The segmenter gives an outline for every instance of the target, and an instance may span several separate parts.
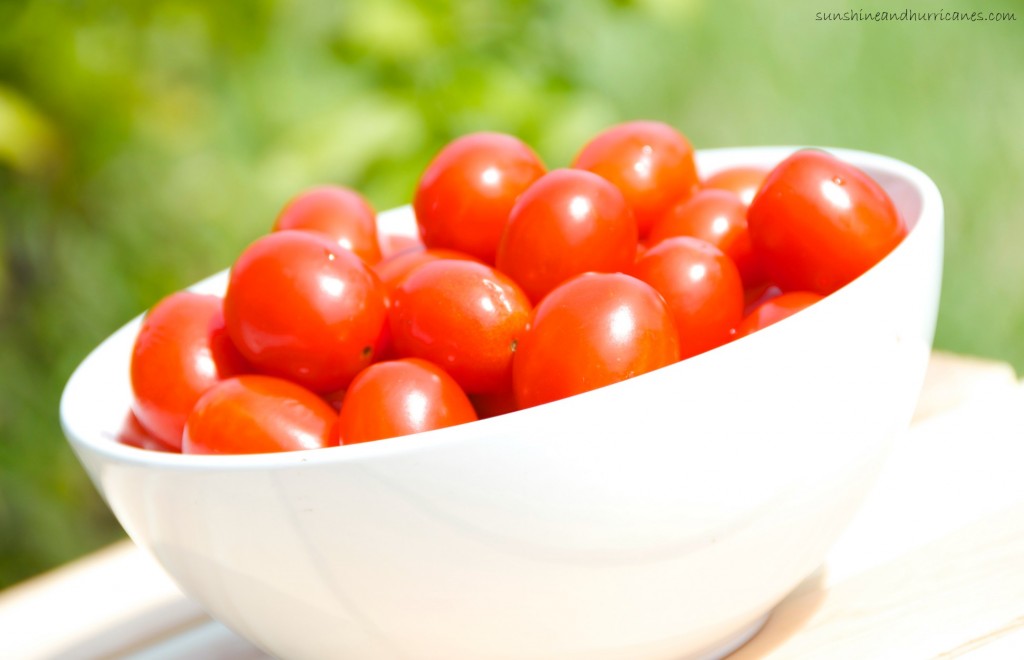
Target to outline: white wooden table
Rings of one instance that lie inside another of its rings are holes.
[[[739,660],[770,658],[829,659],[1024,659],[1024,388],[1007,364],[936,353],[910,433],[899,441],[861,512],[830,553],[823,567],[797,587],[772,614],[763,630],[730,657]],[[153,561],[127,540],[0,593],[0,660],[39,658],[123,658],[135,660],[249,659],[266,657],[187,600]]]

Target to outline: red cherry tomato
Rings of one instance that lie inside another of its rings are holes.
[[[532,307],[524,292],[507,276],[486,265],[464,260],[437,260],[419,266],[403,280],[393,293],[390,317],[393,345],[397,356],[423,358],[443,367],[466,392],[499,392],[511,389],[511,366],[514,352],[527,324]]]
[[[456,425],[476,420],[477,416],[468,398],[455,381],[441,368],[424,360],[409,358],[374,364],[359,374],[353,381],[344,399],[337,426],[341,444],[347,445],[417,433]]]
[[[761,304],[743,319],[741,323],[736,327],[735,337],[739,338],[745,336],[769,326],[802,310],[821,300],[823,296],[810,292],[796,291],[781,294],[771,298]]]
[[[521,196],[512,210],[497,256],[497,268],[512,277],[535,303],[559,284],[576,275],[585,272],[613,272],[626,270],[634,261],[638,237],[635,221],[620,191],[604,179],[588,171],[563,169],[550,172],[542,177]]]
[[[514,395],[519,408],[530,407],[588,391],[642,374],[678,361],[679,349],[677,334],[669,311],[660,294],[644,282],[625,274],[587,273],[569,280],[549,293],[534,310],[529,329],[518,346],[513,362]]]
[[[422,245],[418,247],[414,246],[383,260],[372,267],[384,286],[389,296],[393,294],[394,290],[409,273],[422,264],[442,259],[462,260],[478,262],[476,258],[462,252],[440,248],[426,249]]]
[[[771,279],[784,290],[806,290],[825,295],[833,292],[862,274],[890,252],[906,235],[907,227],[891,200],[882,188],[865,173],[825,152],[806,150],[797,152],[778,165],[770,174],[749,209],[748,220],[752,243]]]
[[[714,189],[723,190],[734,193],[739,197],[746,207],[750,205],[763,183],[770,170],[767,168],[755,166],[733,166],[719,171],[705,179],[702,185],[703,189]]]
[[[739,274],[734,264],[723,252],[707,242],[690,237],[674,237],[662,241],[646,252],[630,271],[632,275],[652,286],[664,297],[678,333],[680,357],[687,358],[709,350],[729,341],[733,329],[742,319],[744,292]]]
[[[373,361],[375,350],[386,322],[385,290],[377,277],[358,257],[324,237],[311,232],[283,231],[262,237],[248,247],[232,267],[225,303],[225,315],[230,336],[244,356],[263,373],[287,378],[319,393],[344,388],[357,373]]]
[[[467,260],[477,262],[475,258],[460,252],[441,248],[427,249],[421,244],[411,247],[399,253],[386,258],[374,265],[373,269],[383,284],[387,297],[387,303],[390,310],[390,299],[393,295],[394,291],[407,275],[421,265],[428,262],[443,259]],[[391,328],[390,323],[385,323],[381,336],[378,341],[374,360],[379,361],[395,357],[393,347]]]
[[[330,434],[338,415],[331,406],[307,389],[286,380],[262,375],[244,375],[225,380],[209,390],[201,397],[188,419],[184,436],[183,452],[193,454],[242,454],[275,452],[326,447],[330,442]]]
[[[177,292],[163,299],[152,308],[144,319],[133,349],[131,365],[131,382],[134,395],[133,410],[141,425],[157,439],[172,448],[180,450],[185,422],[195,403],[205,391],[223,379],[248,370],[245,361],[227,338],[222,310],[222,301],[219,297],[188,292]]]
[[[176,448],[158,440],[143,427],[133,412],[129,411],[116,437],[117,441],[123,444],[141,449],[174,453],[180,453],[180,447]]]
[[[368,264],[373,264],[381,260],[381,250],[378,240],[375,211],[359,193],[350,189],[336,186],[321,186],[304,191],[289,201],[278,215],[273,230],[305,230],[319,232],[329,237],[343,247],[353,252]]]
[[[427,247],[455,249],[492,264],[510,211],[517,197],[547,170],[539,158],[523,141],[512,136],[498,133],[475,133],[459,138],[446,145],[427,167],[418,183],[413,204],[421,236]]]
[[[571,167],[593,171],[614,184],[621,190],[636,219],[640,237],[646,236],[652,225],[671,205],[692,195],[699,185],[692,145],[678,130],[664,123],[649,121],[633,121],[613,126],[592,139],[575,158]]]
[[[731,258],[738,269],[746,287],[756,286],[764,282],[766,277],[757,259],[752,247],[746,219],[746,207],[735,193],[720,190],[709,189],[700,191],[686,201],[675,205],[654,224],[649,236],[648,243],[653,246],[663,239],[675,236],[690,236],[704,240],[718,248]]]

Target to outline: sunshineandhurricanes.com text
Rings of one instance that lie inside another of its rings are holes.
[[[940,10],[936,11],[918,11],[906,9],[896,11],[874,10],[848,10],[832,12],[816,11],[815,20],[821,22],[1001,22],[1016,21],[1018,16],[1013,12],[957,11]]]

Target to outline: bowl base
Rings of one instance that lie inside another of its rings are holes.
[[[691,660],[721,660],[731,654],[749,641],[762,629],[771,613],[771,609],[739,630],[692,657]]]

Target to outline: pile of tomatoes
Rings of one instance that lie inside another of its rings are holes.
[[[637,121],[613,126],[586,143],[569,168],[548,170],[531,148],[513,136],[495,133],[470,134],[447,144],[422,173],[412,202],[421,240],[379,239],[373,208],[355,191],[330,185],[306,190],[286,204],[269,233],[248,246],[233,265],[224,298],[182,291],[161,300],[145,317],[134,348],[130,373],[135,398],[124,440],[138,446],[199,454],[256,453],[352,444],[427,431],[550,402],[627,379],[698,354],[774,323],[850,282],[894,249],[908,229],[888,196],[868,175],[821,150],[798,151],[771,170],[737,166],[700,179],[689,140],[666,123]]]

